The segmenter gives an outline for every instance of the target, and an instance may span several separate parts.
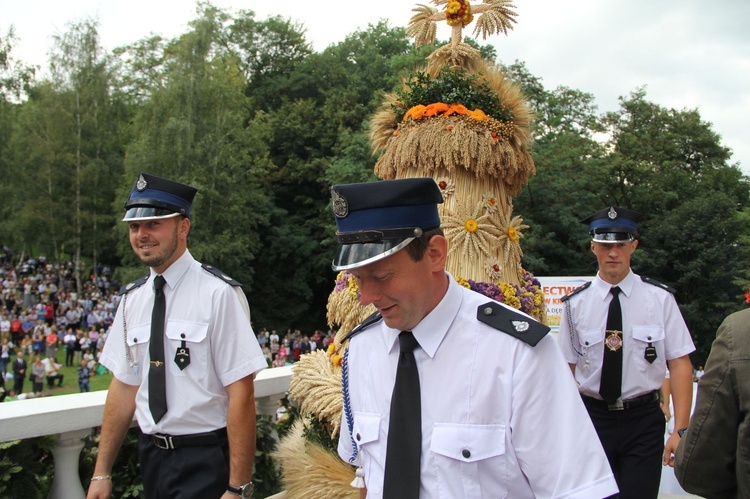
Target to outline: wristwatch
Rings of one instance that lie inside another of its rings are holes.
[[[244,499],[249,499],[253,497],[254,486],[252,482],[250,482],[240,486],[234,486],[229,483],[227,490],[231,493],[239,496]]]
[[[680,438],[682,438],[683,437],[685,432],[687,431],[688,427],[683,427],[685,428],[679,428],[677,432]]]

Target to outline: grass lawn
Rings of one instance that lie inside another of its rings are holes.
[[[58,362],[64,365],[60,370],[64,377],[62,387],[57,387],[57,381],[52,389],[49,388],[45,379],[43,387],[43,392],[44,396],[52,396],[76,393],[80,393],[78,382],[78,371],[79,362],[74,366],[68,367],[64,366],[65,352],[58,352]],[[95,373],[90,379],[90,390],[95,391],[108,389],[112,377],[111,373],[107,372],[101,375]],[[32,385],[27,376],[24,382],[24,393],[28,393],[32,391]],[[7,379],[5,384],[6,390],[10,391],[13,387],[13,379]],[[32,363],[27,357],[26,360],[29,366],[27,370],[30,373]]]

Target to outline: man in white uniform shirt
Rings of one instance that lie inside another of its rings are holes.
[[[443,201],[439,190],[431,177],[333,186],[332,191],[340,247],[332,268],[351,272],[357,281],[362,304],[374,304],[378,311],[352,331],[343,369],[344,407],[338,451],[342,459],[359,467],[355,483],[368,498],[472,499],[481,497],[544,498],[592,498],[609,496],[617,492],[614,477],[556,343],[548,328],[526,315],[459,285],[444,269],[449,246],[441,231],[437,205]]]
[[[224,498],[251,497],[255,439],[254,375],[267,365],[252,331],[248,303],[237,282],[211,267],[197,262],[187,249],[186,241],[190,228],[190,211],[196,188],[143,173],[139,177],[125,206],[131,246],[142,262],[151,268],[150,274],[126,286],[100,360],[114,375],[107,398],[97,461],[88,494],[88,498],[106,498],[111,494],[113,465],[117,452],[135,414],[142,433],[139,438],[140,465],[146,497]],[[151,339],[153,333],[163,337]]]
[[[652,280],[638,276],[630,268],[631,257],[638,244],[637,233],[639,214],[625,208],[608,207],[583,220],[589,227],[592,238],[591,249],[596,256],[599,268],[596,278],[563,298],[565,305],[559,333],[560,345],[578,384],[581,395],[603,445],[617,480],[621,499],[657,498],[659,489],[662,464],[674,466],[674,455],[682,433],[688,425],[692,398],[692,366],[688,355],[695,350],[691,337],[673,295],[674,290]],[[659,392],[668,369],[673,400],[675,430],[664,446],[665,416],[659,405]],[[611,327],[610,316],[618,316],[619,325]],[[612,306],[619,303],[619,313],[612,313]]]

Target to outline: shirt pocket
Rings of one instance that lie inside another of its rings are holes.
[[[209,324],[189,321],[171,320],[166,323],[165,334],[168,340],[165,355],[165,361],[169,368],[169,373],[174,376],[189,376],[194,379],[201,379],[206,377],[207,373],[209,348],[207,336]],[[186,362],[187,366],[180,369]]]
[[[593,329],[589,330],[581,330],[579,333],[579,342],[585,359],[581,358],[579,364],[586,361],[593,366],[601,365],[603,354],[603,350],[604,332],[599,329]]]
[[[661,363],[666,362],[665,353],[665,330],[662,326],[640,325],[634,325],[632,331],[634,355],[639,365],[646,367],[664,365]],[[645,358],[646,349],[651,344],[656,350],[657,359],[653,364],[648,362]],[[657,362],[660,358],[661,362]]]
[[[431,450],[440,498],[501,498],[506,496],[508,488],[507,459],[505,448],[506,425],[485,425],[436,423],[433,428]]]
[[[382,415],[371,413],[355,413],[352,429],[352,437],[359,448],[360,458],[365,475],[367,490],[376,496],[382,492],[384,476],[384,450],[387,442],[381,440],[380,432],[382,419]]]
[[[126,351],[125,353],[128,371],[134,374],[141,376],[146,370],[144,365],[148,363],[149,355],[150,326],[146,324],[144,325],[128,328],[126,340]],[[110,341],[116,341],[114,337],[110,337]],[[134,363],[132,367],[129,364]]]

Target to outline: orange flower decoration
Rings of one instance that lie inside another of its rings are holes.
[[[438,103],[429,104],[426,108],[424,114],[425,117],[431,117],[449,110],[450,109],[448,105],[439,101]]]
[[[426,108],[427,107],[421,104],[417,104],[419,105],[414,106],[406,112],[404,118],[408,118],[410,117],[416,120],[421,119],[424,115]]]
[[[470,117],[476,121],[480,122],[488,120],[490,118],[480,109],[476,109],[470,112]]]
[[[444,113],[447,115],[453,114],[453,113],[461,115],[465,115],[469,113],[469,111],[464,105],[460,104],[452,104],[451,103],[449,112]]]

